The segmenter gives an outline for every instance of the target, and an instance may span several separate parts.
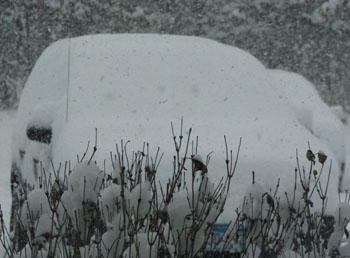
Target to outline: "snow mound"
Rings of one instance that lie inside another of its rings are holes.
[[[29,226],[36,226],[37,222],[42,215],[45,214],[51,214],[50,205],[48,201],[48,197],[43,189],[34,189],[28,194],[27,199],[23,204],[23,208],[21,214],[21,224],[22,222],[24,228],[28,229]]]
[[[79,196],[82,201],[88,201],[96,203],[100,191],[104,176],[104,173],[99,169],[97,165],[93,164],[88,164],[90,163],[84,161],[76,164],[68,178],[68,190],[74,192],[78,193]]]
[[[113,221],[114,215],[115,215],[121,211],[122,207],[122,203],[120,195],[121,190],[121,186],[120,186],[116,184],[112,184],[108,186],[101,192],[101,198],[100,196],[99,201],[100,209],[102,213],[102,217],[107,223],[111,223]]]

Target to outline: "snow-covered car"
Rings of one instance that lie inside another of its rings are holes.
[[[11,177],[13,201],[13,214],[22,201],[21,188],[26,191],[39,186],[43,167],[47,173],[68,161],[75,162],[78,154],[81,158],[89,141],[95,143],[95,128],[97,128],[97,151],[94,158],[99,166],[111,172],[110,152],[115,152],[115,145],[121,141],[128,142],[129,150],[141,150],[144,142],[150,143],[150,149],[154,154],[159,146],[164,155],[157,172],[158,179],[164,183],[173,173],[173,156],[175,152],[170,123],[174,123],[175,131],[179,129],[182,117],[184,122],[184,132],[193,127],[192,140],[199,139],[198,152],[204,157],[211,152],[208,174],[211,180],[217,183],[226,173],[226,152],[224,140],[226,134],[230,148],[236,149],[242,136],[242,144],[236,170],[224,213],[220,219],[223,223],[231,220],[235,210],[241,203],[243,194],[252,181],[252,171],[255,171],[255,180],[274,190],[280,177],[279,191],[283,192],[294,186],[297,148],[299,154],[300,166],[309,167],[309,162],[304,155],[310,146],[316,152],[321,150],[328,155],[328,160],[333,160],[328,195],[335,199],[337,195],[342,149],[338,150],[322,132],[322,127],[309,126],[300,117],[307,116],[295,111],[303,94],[293,96],[275,88],[284,85],[254,57],[240,49],[203,38],[182,36],[124,34],[118,35],[93,35],[61,40],[48,47],[38,60],[27,82],[19,105],[13,137],[13,159]],[[329,201],[327,211],[333,212],[336,204]],[[325,186],[327,176],[320,180]],[[316,113],[319,106],[311,106]]]
[[[301,75],[295,73],[279,70],[267,70],[275,82],[274,85],[281,98],[284,98],[288,104],[294,111],[301,124],[321,140],[326,143],[328,147],[332,150],[336,157],[338,163],[344,170],[345,160],[345,125],[326,103],[322,100],[314,86]],[[345,121],[344,114],[340,113],[339,116],[342,116]]]

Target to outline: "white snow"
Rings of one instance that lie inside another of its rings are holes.
[[[345,152],[345,172],[343,178],[343,186],[347,186],[350,185],[350,175],[349,171],[350,165],[350,127],[349,123],[348,123],[345,130],[345,144],[346,147]]]
[[[112,184],[108,186],[101,192],[101,196],[99,200],[100,209],[102,213],[102,217],[107,224],[107,226],[112,223],[113,220],[115,215],[121,211],[122,201],[120,196],[121,192],[121,186],[112,183]]]
[[[14,112],[12,111],[0,111],[0,133],[1,137],[0,144],[1,142],[0,155],[0,163],[2,167],[2,171],[0,174],[0,200],[1,208],[3,215],[6,227],[9,228],[9,223],[11,208],[11,199],[12,201],[11,192],[10,181],[11,159],[11,140]],[[0,255],[3,256],[4,251],[2,246],[0,246]],[[1,225],[2,228],[5,225]]]
[[[11,208],[11,194],[10,179],[11,161],[12,163],[11,156],[11,140],[14,112],[12,111],[0,111],[0,133],[1,137],[0,144],[1,142],[0,153],[0,162],[2,171],[0,174],[0,180],[1,184],[0,191],[0,202],[5,222],[9,223],[10,214]]]
[[[331,17],[335,16],[337,8],[342,8],[343,4],[344,5],[342,0],[327,0],[320,6],[314,10],[312,14],[305,17],[309,17],[313,24],[321,24],[325,22]]]
[[[49,102],[40,103],[37,105],[35,107],[29,121],[28,126],[34,126],[39,125],[43,127],[51,128],[54,117],[55,117],[57,108],[59,108],[59,102],[55,101],[47,101]]]
[[[63,194],[59,213],[62,220],[65,215],[64,205],[70,212],[84,212],[83,199],[96,204],[105,171],[112,171],[112,178],[120,179],[119,169],[113,170],[109,157],[110,151],[115,152],[115,144],[132,140],[128,145],[129,150],[141,149],[144,141],[150,142],[152,153],[159,145],[165,154],[155,177],[164,183],[173,171],[172,156],[175,152],[171,133],[170,122],[174,122],[176,131],[183,116],[185,139],[189,126],[194,128],[193,139],[199,135],[199,153],[204,157],[213,150],[205,179],[210,187],[221,179],[226,174],[224,135],[228,135],[229,147],[236,150],[239,137],[243,137],[241,152],[224,213],[219,222],[227,222],[233,219],[235,208],[241,205],[244,193],[254,195],[258,201],[265,192],[274,191],[278,178],[282,179],[278,193],[291,192],[294,186],[294,169],[296,165],[296,148],[302,166],[309,167],[305,154],[309,143],[313,151],[321,150],[328,156],[326,170],[331,159],[333,163],[329,194],[329,200],[337,200],[338,164],[345,161],[345,129],[338,116],[340,108],[331,110],[321,99],[311,83],[301,76],[288,72],[267,70],[255,58],[241,50],[208,40],[193,37],[148,35],[98,35],[60,41],[49,47],[38,61],[27,83],[18,111],[13,135],[12,159],[19,164],[30,183],[35,184],[32,158],[43,160],[43,166],[50,166],[49,158],[53,157],[55,166],[70,159],[73,168],[78,153],[81,158],[90,140],[90,151],[83,162],[75,166],[68,178],[68,190]],[[4,171],[0,190],[2,207],[7,223],[9,217],[11,197],[9,183],[11,162],[10,147],[12,120],[12,112],[0,112],[0,129],[2,149],[0,156]],[[183,223],[192,223],[185,218],[191,213],[187,197],[188,191],[179,191],[169,205],[170,222],[174,228],[182,229]],[[102,236],[104,243],[102,254],[106,257],[110,251],[120,253],[124,240],[115,226],[122,217],[107,216],[109,230]],[[149,181],[145,181],[126,194],[131,207],[139,207],[140,217],[148,209],[151,196]],[[52,145],[29,141],[25,135],[26,128],[30,123],[53,127]],[[39,221],[50,221],[42,189],[29,193],[28,200]],[[120,190],[119,185],[112,184],[103,191],[99,201],[104,213],[109,213],[108,207],[115,209]],[[66,115],[67,56],[69,41],[71,49],[71,64],[68,105],[68,121]],[[95,128],[97,128],[97,152],[90,166],[86,165],[95,139]],[[338,201],[328,201],[328,213],[334,213]],[[83,227],[84,217],[72,224],[77,228]],[[334,242],[338,243],[343,233],[340,226]],[[256,186],[252,186],[251,171],[255,171]],[[201,184],[196,182],[194,190],[201,193]],[[343,212],[348,218],[349,208],[343,205]],[[19,154],[19,150],[27,151],[23,160]],[[195,159],[204,162],[200,156],[196,154]],[[187,162],[187,169],[191,171],[191,162]],[[217,213],[214,208],[209,219]],[[114,245],[116,238],[120,240],[118,246]],[[45,232],[46,228],[41,226],[40,232]],[[83,248],[81,252],[94,252]],[[198,237],[198,245],[203,241]],[[317,163],[316,170],[322,166]],[[324,173],[323,184],[327,178]],[[316,209],[320,208],[315,201]],[[204,178],[196,177],[199,181]]]
[[[143,219],[148,213],[150,211],[153,194],[151,184],[148,180],[145,180],[144,182],[137,184],[131,192],[130,199],[130,211],[133,216],[137,219]]]
[[[195,254],[204,243],[204,233],[207,229],[209,225],[213,224],[219,212],[221,205],[221,201],[226,197],[219,198],[217,202],[210,205],[208,200],[213,197],[214,192],[212,184],[206,174],[199,170],[198,169],[193,177],[194,181],[192,187],[190,182],[185,189],[184,189],[175,193],[172,200],[168,206],[169,221],[174,241],[179,241],[179,244],[176,244],[177,252],[183,255],[186,253],[186,248],[188,246],[189,236],[191,233],[190,229],[193,225],[194,218],[201,218],[199,224],[201,224],[200,228],[199,228],[193,243],[194,248],[193,250]],[[207,217],[199,215],[202,213],[208,213]],[[198,155],[195,160],[202,160]]]
[[[47,239],[47,235],[51,237],[52,236],[57,236],[58,232],[56,228],[56,224],[54,219],[49,214],[45,213],[46,214],[41,215],[39,219],[34,226],[35,230],[35,235],[34,242],[42,245],[45,246]]]
[[[247,199],[243,207],[243,212],[248,216],[253,219],[257,219],[261,216],[266,218],[266,214],[261,214],[262,211],[266,211],[266,209],[262,208],[264,203],[266,206],[266,202],[264,202],[264,194],[268,192],[268,189],[267,189],[262,185],[258,183],[254,183],[247,187],[246,191],[243,197]]]
[[[294,169],[296,165],[296,149],[298,149],[301,166],[309,167],[304,155],[309,143],[314,151],[323,150],[331,160],[342,160],[342,134],[330,140],[329,135],[338,132],[329,127],[326,106],[314,107],[321,111],[312,113],[312,124],[307,124],[289,104],[298,104],[292,98],[278,93],[271,75],[259,61],[249,54],[237,48],[221,44],[211,40],[194,37],[159,35],[143,35],[123,34],[87,36],[56,42],[42,54],[30,75],[19,106],[13,140],[13,159],[20,164],[19,149],[27,150],[27,156],[35,155],[44,160],[48,153],[38,151],[42,144],[29,141],[24,134],[35,106],[47,101],[55,101],[59,104],[52,122],[53,136],[50,152],[56,166],[69,159],[74,165],[76,155],[82,156],[89,140],[93,144],[95,140],[95,128],[98,128],[97,139],[97,152],[94,159],[101,168],[111,171],[110,152],[115,150],[115,143],[130,141],[128,150],[141,150],[144,142],[149,142],[151,154],[159,147],[165,153],[157,173],[157,178],[164,183],[173,171],[172,160],[174,149],[170,123],[175,122],[175,129],[179,128],[181,116],[185,119],[183,131],[186,137],[189,127],[193,128],[193,140],[199,135],[198,153],[205,156],[212,151],[208,176],[213,183],[217,183],[226,173],[224,135],[228,136],[229,148],[236,150],[240,137],[243,138],[241,152],[222,221],[230,221],[234,210],[241,202],[241,194],[251,182],[251,170],[256,172],[256,181],[261,181],[269,189],[274,188],[279,177],[281,192],[294,181]],[[333,162],[329,193],[330,198],[336,198],[339,173],[338,162]],[[71,52],[68,105],[68,121],[66,121],[66,106],[68,50],[69,46]],[[27,179],[34,184],[32,166],[20,165]],[[329,210],[334,211],[334,202],[329,202]],[[327,177],[321,180],[324,186]],[[312,125],[314,135],[309,131]],[[307,115],[304,120],[310,120]]]
[[[123,235],[118,229],[118,227],[115,228],[111,229],[110,229],[103,234],[102,236],[101,247],[101,251],[102,257],[106,258],[111,257],[121,257],[125,240],[125,239]]]
[[[68,191],[77,193],[80,200],[85,202],[89,201],[95,203],[97,202],[97,198],[100,192],[103,180],[104,174],[97,165],[83,161],[83,162],[76,164],[71,173],[68,177],[67,182],[68,180]]]
[[[347,120],[348,114],[344,111],[343,107],[339,105],[335,105],[337,106],[331,106],[330,108],[333,113],[342,121],[344,121],[344,124]]]
[[[269,70],[270,75],[272,76],[275,82],[274,86],[275,86],[281,98],[285,98],[287,102],[295,112],[299,120],[307,129],[322,141],[326,143],[336,156],[338,162],[342,164],[345,160],[345,126],[338,117],[338,116],[333,113],[331,108],[323,101],[313,85],[302,76],[295,73],[278,70]]]
[[[41,216],[41,215],[50,213],[50,206],[48,201],[48,197],[46,195],[44,190],[42,189],[35,189],[29,193],[27,197],[27,200],[24,202],[23,207],[21,214],[21,221],[23,225],[27,230],[30,225],[32,226],[36,225],[37,222]]]
[[[334,16],[332,15],[334,15],[337,8],[340,7],[343,1],[339,0],[329,0],[327,1],[321,5],[320,9],[326,14]]]
[[[345,229],[350,221],[350,204],[347,202],[342,202],[338,204],[338,206],[335,211],[335,220],[334,231],[330,237],[328,244],[328,247],[330,251],[332,251],[332,247],[339,248],[341,244],[341,242],[343,238]],[[346,247],[341,248],[340,251],[345,252],[341,254],[347,256],[349,253],[345,250],[349,248],[348,247],[349,243],[347,243]]]

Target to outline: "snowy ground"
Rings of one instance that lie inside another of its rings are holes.
[[[9,219],[11,202],[10,176],[11,158],[11,139],[13,123],[14,111],[0,111],[0,133],[1,137],[0,142],[1,147],[0,152],[0,162],[2,170],[0,174],[0,202],[4,217],[7,224],[9,223]]]
[[[11,196],[10,179],[11,157],[11,142],[12,136],[13,120],[15,112],[13,111],[0,111],[0,162],[2,170],[0,174],[0,201],[1,207],[7,227],[9,226],[9,222],[11,205]],[[3,249],[0,245],[0,256],[3,257]]]

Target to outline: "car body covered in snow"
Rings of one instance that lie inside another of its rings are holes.
[[[345,136],[344,132],[345,128],[343,123],[327,104],[322,100],[314,86],[301,75],[295,73],[279,70],[267,70],[275,83],[273,84],[279,94],[280,98],[284,98],[294,111],[301,124],[322,141],[326,143],[328,147],[332,150],[336,157],[338,163],[344,168],[345,158]]]
[[[184,122],[183,129],[184,135],[192,127],[192,141],[198,136],[198,152],[204,157],[211,152],[208,168],[210,179],[216,184],[226,173],[226,149],[224,138],[226,134],[229,147],[235,150],[242,136],[242,142],[238,163],[225,210],[221,222],[231,221],[235,208],[241,204],[243,192],[252,181],[252,171],[255,171],[255,180],[261,182],[269,189],[274,189],[280,177],[279,190],[283,193],[294,186],[297,149],[301,166],[308,167],[310,163],[304,155],[310,146],[315,152],[321,150],[328,155],[328,160],[339,161],[333,162],[328,193],[331,198],[337,196],[341,158],[344,153],[338,153],[332,145],[331,134],[325,136],[313,127],[308,127],[295,110],[299,105],[296,101],[303,98],[303,92],[294,98],[278,88],[283,84],[255,58],[242,50],[207,39],[185,36],[123,34],[119,35],[92,35],[58,41],[47,48],[38,60],[27,82],[19,105],[13,137],[12,187],[25,183],[27,187],[38,186],[44,167],[48,174],[52,167],[57,168],[67,160],[75,164],[77,155],[82,157],[88,142],[94,143],[97,127],[97,151],[93,159],[107,172],[111,171],[110,152],[115,152],[115,146],[124,140],[130,150],[141,150],[144,142],[150,143],[151,152],[156,153],[158,146],[164,155],[157,172],[158,179],[165,183],[173,171],[174,142],[170,125],[173,121],[175,133],[179,132],[182,117]],[[329,201],[328,210],[333,211],[335,204]],[[325,186],[327,176],[320,180]],[[13,204],[14,210],[18,205],[18,200]],[[333,115],[334,123],[341,126]],[[319,106],[310,107],[317,110]]]

